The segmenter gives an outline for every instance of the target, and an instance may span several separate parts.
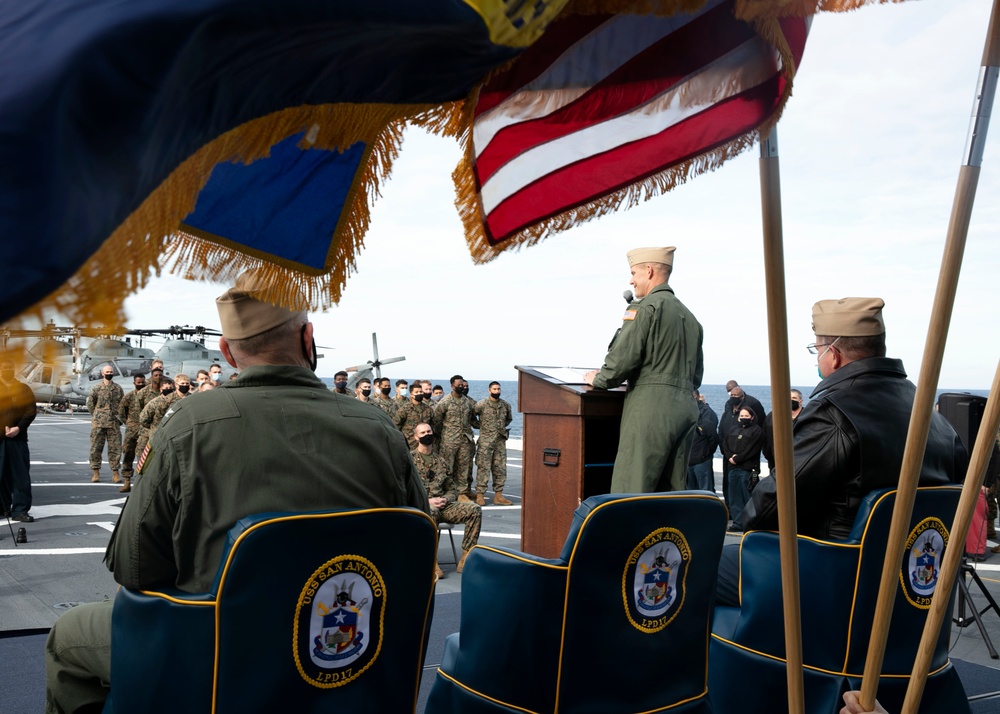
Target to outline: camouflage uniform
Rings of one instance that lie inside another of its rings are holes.
[[[90,457],[90,468],[95,471],[100,471],[105,443],[107,441],[108,459],[112,471],[118,472],[122,445],[117,415],[120,403],[124,396],[124,391],[121,386],[112,382],[105,381],[92,388],[87,400],[87,407],[92,417],[92,423]]]
[[[473,503],[456,503],[455,484],[448,472],[446,464],[439,454],[425,454],[413,450],[412,455],[414,464],[427,492],[428,498],[443,497],[449,501],[443,509],[430,508],[431,515],[437,523],[465,524],[462,546],[463,552],[467,551],[477,544],[481,528],[482,513],[480,507]]]
[[[475,402],[466,396],[449,393],[437,403],[433,415],[433,429],[440,439],[440,452],[450,473],[453,474],[459,494],[469,494],[475,443],[472,427],[472,412]]]
[[[393,401],[380,393],[373,390],[373,392],[370,398],[370,402],[381,409],[392,418],[394,415]]]
[[[406,438],[411,451],[416,448],[417,443],[413,435],[415,427],[422,422],[430,424],[433,417],[433,408],[425,402],[416,403],[410,398],[396,410],[393,420]]]
[[[149,439],[150,433],[148,428],[142,425],[141,414],[145,407],[151,402],[160,396],[160,385],[151,382],[139,391],[135,398],[136,404],[136,411],[140,415],[139,422],[139,432],[135,448],[135,454],[138,454],[140,458]]]
[[[141,428],[139,420],[141,409],[138,405],[138,399],[141,389],[136,389],[130,393],[126,394],[120,403],[118,411],[118,420],[126,425],[123,445],[122,466],[123,475],[129,479],[132,475],[137,443]]]
[[[140,415],[140,422],[142,426],[148,429],[148,439],[152,438],[167,412],[176,402],[185,397],[175,390],[169,394],[160,396],[148,403],[143,409]]]
[[[473,409],[473,418],[472,425],[480,430],[476,456],[476,489],[479,496],[486,492],[491,471],[492,472],[494,492],[502,492],[506,479],[507,457],[506,449],[507,427],[512,422],[512,412],[510,404],[504,400],[488,397],[476,403]]]

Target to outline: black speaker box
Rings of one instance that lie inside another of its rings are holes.
[[[968,452],[972,452],[987,403],[987,398],[966,393],[942,393],[939,398],[939,411],[955,428]]]

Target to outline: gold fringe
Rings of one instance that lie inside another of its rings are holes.
[[[64,285],[12,321],[11,327],[37,320],[44,323],[54,313],[75,325],[124,325],[123,301],[165,270],[187,278],[231,282],[243,269],[258,268],[273,279],[271,292],[264,296],[277,304],[294,305],[297,293],[305,295],[310,309],[326,309],[338,301],[349,274],[355,269],[355,256],[362,247],[369,220],[369,210],[399,151],[404,126],[410,121],[445,135],[459,135],[460,102],[441,105],[371,105],[341,104],[293,107],[246,123],[216,138],[179,165],[144,201]],[[327,150],[341,150],[361,140],[367,144],[366,159],[345,203],[344,214],[321,275],[304,275],[301,266],[277,265],[225,241],[206,240],[180,230],[181,222],[192,210],[215,165],[226,162],[248,163],[268,156],[272,146],[298,133],[306,133],[303,143]]]
[[[667,192],[686,182],[690,178],[715,169],[759,142],[761,136],[767,136],[778,121],[790,96],[795,69],[794,58],[776,18],[761,18],[751,23],[758,35],[777,50],[782,60],[782,73],[786,80],[786,86],[775,110],[759,127],[706,153],[583,205],[573,208],[519,232],[498,245],[491,245],[485,233],[485,219],[473,172],[475,160],[471,134],[472,119],[479,92],[485,82],[478,85],[470,95],[463,110],[467,129],[460,138],[463,144],[463,160],[452,174],[456,190],[456,206],[465,230],[470,252],[475,263],[486,263],[508,250],[517,250],[535,245],[548,237],[599,217],[625,209],[632,208],[649,199]]]

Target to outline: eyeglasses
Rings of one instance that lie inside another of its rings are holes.
[[[829,343],[812,343],[806,346],[807,351],[812,355],[816,355],[820,354],[820,349],[824,347],[832,348],[835,344],[839,341],[840,337],[837,337],[833,342]]]

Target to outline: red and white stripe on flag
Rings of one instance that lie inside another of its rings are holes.
[[[648,178],[691,161],[756,129],[780,109],[791,73],[783,68],[782,52],[747,23],[733,17],[733,0],[709,0],[699,11],[665,17],[616,14],[571,16],[554,22],[545,33],[545,41],[528,48],[509,69],[492,77],[480,90],[474,113],[471,152],[479,212],[475,219],[483,221],[486,238],[492,246],[534,227],[536,240],[548,220],[600,200]],[[783,17],[775,25],[796,67],[805,45],[807,20]]]

